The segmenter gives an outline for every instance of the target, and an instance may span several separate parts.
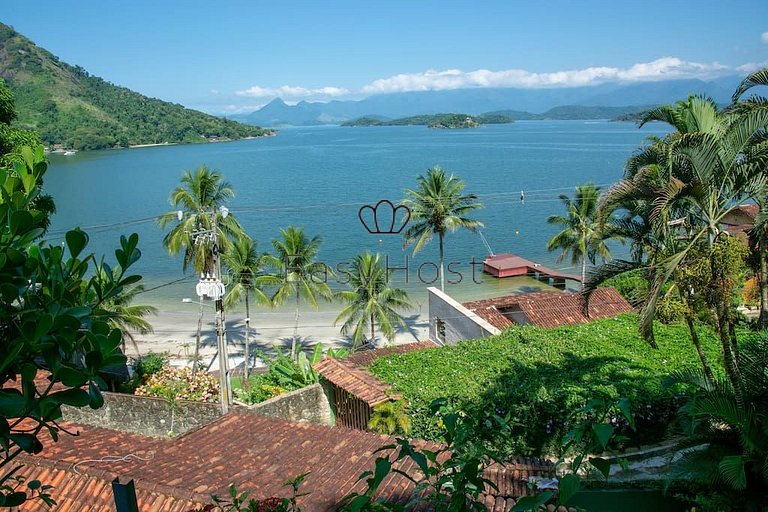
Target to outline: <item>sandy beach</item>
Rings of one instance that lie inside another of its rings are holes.
[[[147,318],[154,327],[154,333],[145,335],[133,333],[137,344],[127,344],[126,351],[129,357],[147,353],[168,353],[173,365],[182,366],[190,364],[194,353],[199,309],[197,303],[189,304],[189,311],[160,310],[159,315]],[[252,352],[261,351],[267,354],[274,354],[276,346],[285,351],[290,349],[294,331],[295,319],[293,311],[269,311],[259,310],[251,313],[250,343]],[[312,348],[318,341],[325,347],[351,347],[351,339],[341,335],[339,327],[332,326],[339,310],[326,310],[316,311],[309,310],[300,312],[298,336],[304,348]],[[427,312],[425,307],[422,311],[416,310],[405,316],[408,328],[399,330],[391,343],[378,336],[376,342],[377,347],[421,341],[427,338],[428,324]],[[243,362],[245,331],[244,312],[227,312],[225,320],[230,366],[235,367]],[[213,308],[206,304],[203,310],[203,321],[201,333],[201,356],[207,365],[216,353],[215,317]]]

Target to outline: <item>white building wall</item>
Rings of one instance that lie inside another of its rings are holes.
[[[429,312],[429,340],[444,345],[451,345],[463,340],[475,339],[499,334],[501,331],[445,293],[434,287],[428,287],[429,298],[428,302]],[[439,329],[441,323],[443,328]]]

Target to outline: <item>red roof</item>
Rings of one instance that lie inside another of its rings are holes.
[[[485,264],[493,268],[502,269],[530,267],[532,268],[538,266],[536,263],[516,255],[509,253],[503,253],[489,256],[484,260]]]
[[[391,386],[381,381],[366,370],[333,358],[327,357],[314,365],[314,369],[324,378],[340,388],[358,398],[372,407],[392,399],[388,393]]]
[[[527,323],[535,326],[549,328],[591,321],[596,319],[613,317],[619,314],[633,311],[632,307],[614,288],[599,288],[592,295],[589,302],[589,317],[583,314],[583,299],[580,294],[564,292],[535,292],[468,302],[463,305],[496,327],[502,329],[516,324],[503,313],[511,310],[519,311],[527,319]]]
[[[576,275],[562,272],[542,265],[510,253],[503,253],[487,257],[484,261],[484,265],[500,272],[506,270],[526,268],[529,272],[537,272],[550,277],[581,281],[581,277]]]
[[[379,358],[387,355],[404,353],[438,347],[433,342],[429,341],[420,342],[379,349],[362,351],[341,359],[325,358],[314,365],[315,370],[322,375],[325,379],[373,407],[381,403],[397,398],[389,394],[390,385],[380,380],[364,368]]]
[[[210,502],[209,494],[225,494],[230,483],[235,483],[240,491],[248,490],[254,499],[288,495],[290,490],[282,485],[288,479],[310,471],[300,490],[310,494],[299,499],[299,506],[308,512],[332,510],[342,498],[353,490],[363,492],[364,486],[356,482],[362,472],[373,468],[379,447],[395,443],[393,438],[360,431],[328,427],[307,423],[294,423],[279,419],[240,413],[231,413],[202,428],[174,439],[159,439],[94,427],[69,424],[67,428],[82,433],[76,437],[64,435],[37,456],[23,456],[20,461],[27,464],[25,474],[54,486],[51,496],[63,505],[56,510],[113,510],[113,499],[108,484],[117,475],[124,482],[133,477],[142,510],[186,510],[192,504]],[[525,482],[530,474],[544,475],[552,466],[536,459],[520,459],[500,469],[489,469],[489,475],[499,486],[500,503],[527,493]],[[402,502],[408,499],[413,491],[412,483],[400,475],[390,474],[382,485],[381,496],[385,499]],[[412,475],[418,469],[411,461],[404,460],[394,466]],[[433,443],[419,442],[422,447],[436,448]]]

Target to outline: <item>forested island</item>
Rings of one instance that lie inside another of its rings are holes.
[[[273,131],[206,114],[169,102],[147,97],[123,87],[119,87],[89,73],[81,67],[69,65],[6,25],[0,23],[0,78],[4,79],[15,96],[19,114],[14,126],[38,132],[45,145],[76,149],[98,149],[153,144],[210,142],[273,135]]]
[[[342,124],[342,126],[364,127],[373,126],[404,126],[423,125],[429,128],[444,129],[453,129],[476,128],[480,127],[485,124],[506,124],[514,122],[511,117],[497,114],[485,114],[478,116],[473,116],[466,114],[448,113],[446,114],[421,115],[395,119],[388,119],[376,116],[367,116],[348,121]]]

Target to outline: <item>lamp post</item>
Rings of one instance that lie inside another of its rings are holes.
[[[215,208],[210,211],[211,221],[211,228],[196,231],[191,233],[195,244],[212,243],[212,260],[213,276],[209,273],[203,274],[196,286],[196,292],[201,301],[205,298],[215,301],[217,346],[219,357],[220,401],[223,413],[227,414],[232,398],[231,387],[229,377],[229,364],[224,329],[224,319],[223,298],[226,291],[225,287],[221,280],[221,266],[218,239],[219,235]],[[222,206],[219,210],[224,219],[228,216],[229,210]],[[178,212],[179,219],[183,217],[183,212]]]

